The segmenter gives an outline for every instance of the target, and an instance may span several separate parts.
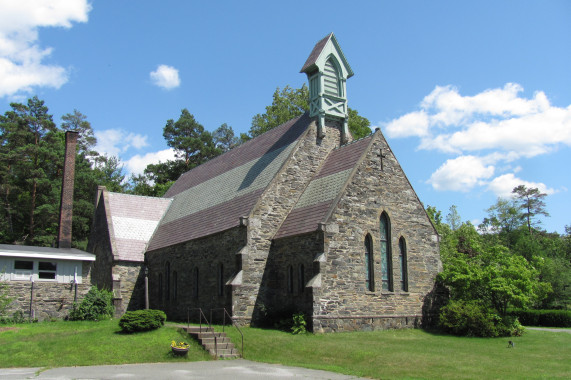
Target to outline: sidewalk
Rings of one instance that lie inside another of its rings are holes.
[[[226,360],[180,363],[156,363],[76,367],[53,368],[44,371],[40,368],[26,368],[0,369],[0,380],[41,379],[67,380],[76,379],[170,379],[176,380],[181,379],[247,380],[254,379],[325,379],[338,380],[359,379],[361,378],[325,371],[283,366],[278,364],[271,364],[254,362],[242,359]]]

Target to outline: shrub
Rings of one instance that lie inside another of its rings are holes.
[[[306,322],[304,313],[300,312],[295,314],[294,314],[292,318],[293,322],[291,329],[292,333],[295,334],[299,334],[306,333]]]
[[[445,306],[441,310],[439,321],[440,327],[451,334],[465,336],[493,337],[498,334],[494,321],[496,316],[476,301],[460,301],[452,300]]]
[[[445,306],[441,310],[439,321],[439,326],[445,331],[455,335],[466,336],[488,337],[507,336],[521,336],[525,330],[516,317],[512,316],[500,317],[493,309],[489,309],[477,301],[452,300]]]
[[[96,287],[92,287],[79,305],[74,304],[74,308],[70,313],[68,319],[71,320],[99,320],[109,318],[113,316],[114,311],[113,302],[112,304],[113,297],[112,293],[106,290],[100,290]]]
[[[510,315],[517,317],[522,324],[529,326],[560,327],[571,327],[571,311],[565,310],[532,310],[514,309],[509,312]]]
[[[147,309],[147,310],[128,311],[120,318],[119,325],[122,330],[127,333],[131,333],[141,331],[147,331],[157,329],[164,325],[166,320],[166,316],[164,312],[160,310]]]

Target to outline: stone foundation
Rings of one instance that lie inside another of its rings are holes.
[[[312,318],[313,333],[328,333],[342,331],[370,331],[392,329],[415,328],[419,328],[422,320],[422,315],[391,315],[381,316],[349,316],[345,317],[337,316],[316,316]]]

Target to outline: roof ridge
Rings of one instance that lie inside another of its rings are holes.
[[[124,196],[129,196],[133,197],[146,198],[152,199],[167,200],[171,200],[174,198],[170,197],[158,197],[146,195],[141,195],[125,193],[115,192],[107,191],[108,194],[112,194]]]
[[[333,149],[334,150],[338,150],[340,149],[348,146],[366,139],[371,137],[374,136],[375,132],[371,132],[370,134],[359,139],[348,142]]]

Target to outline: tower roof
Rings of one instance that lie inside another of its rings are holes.
[[[326,61],[331,54],[334,54],[342,64],[342,69],[343,69],[345,78],[349,78],[354,75],[352,70],[340,47],[334,34],[331,33],[316,44],[300,71],[308,74],[318,69],[323,70]]]

